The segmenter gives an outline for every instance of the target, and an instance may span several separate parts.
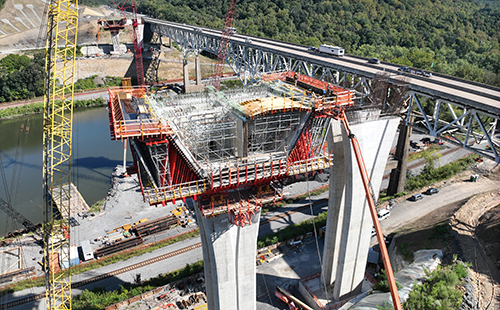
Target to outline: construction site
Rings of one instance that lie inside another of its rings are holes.
[[[176,34],[147,23],[149,17],[138,14],[136,0],[131,1],[131,13],[125,13],[125,3],[116,9],[101,7],[103,13],[86,10],[86,17],[96,19],[86,31],[89,42],[81,52],[89,57],[108,55],[122,56],[131,52],[118,35],[131,31],[134,45],[133,57],[121,86],[108,88],[107,115],[111,140],[123,143],[123,165],[114,166],[110,189],[99,213],[91,210],[71,180],[73,101],[77,71],[75,66],[79,12],[76,1],[66,0],[63,6],[51,1],[47,20],[45,90],[43,120],[43,224],[34,225],[13,208],[11,199],[0,200],[0,207],[34,234],[21,241],[29,245],[3,244],[9,248],[0,250],[3,273],[0,279],[3,284],[44,276],[45,287],[34,288],[27,296],[11,298],[0,307],[21,309],[29,302],[34,308],[72,310],[72,299],[98,281],[110,291],[130,283],[130,272],[135,270],[133,284],[142,284],[141,271],[145,278],[163,277],[166,268],[173,273],[196,264],[202,266],[194,274],[108,306],[104,309],[230,309],[249,310],[276,309],[273,300],[290,309],[348,309],[352,305],[400,308],[416,281],[438,265],[443,255],[440,250],[419,251],[409,268],[396,260],[396,245],[384,235],[380,221],[391,215],[386,207],[382,217],[376,205],[384,175],[390,170],[394,193],[404,190],[411,129],[400,122],[408,84],[405,78],[391,76],[386,72],[374,74],[370,81],[345,72],[328,75],[284,63],[279,69],[260,70],[236,69],[234,78],[240,78],[243,87],[221,90],[220,84],[232,62],[229,57],[231,37],[238,32],[233,26],[236,1],[232,0],[220,35],[208,34],[208,29],[181,24],[175,26],[203,42],[213,42],[210,58],[218,57],[212,74],[202,82],[200,58],[203,49],[186,42],[173,47]],[[161,50],[178,49],[184,85],[151,85],[158,76]],[[258,249],[258,237],[277,232],[300,220],[291,217],[304,210],[314,227],[301,235]],[[79,264],[83,268],[136,250],[145,251],[135,257],[128,257],[108,268],[83,272],[72,279],[72,270]],[[385,271],[388,293],[371,293],[381,268]],[[279,210],[262,209],[306,192],[309,201],[298,200]],[[397,169],[387,164],[399,126],[399,131]],[[195,84],[190,82],[187,58],[195,56]],[[100,28],[112,44],[103,48],[98,45]],[[14,6],[22,15],[29,8],[42,24],[32,5]],[[253,38],[240,38],[235,41],[250,50]],[[305,181],[293,196],[287,192],[297,180]],[[315,220],[321,210],[324,217],[323,227],[316,227]],[[318,188],[325,190],[312,202],[311,191]],[[318,174],[327,175],[319,184],[309,183]],[[160,244],[154,257],[147,249]],[[358,88],[371,87],[368,97]],[[33,258],[28,264],[23,264],[23,256]],[[396,280],[405,287],[398,291]],[[211,41],[201,38],[203,31]],[[495,182],[486,185],[497,189]],[[151,40],[147,48],[143,40]],[[168,48],[161,40],[168,39]]]
[[[380,108],[368,109],[361,113],[350,109],[355,99],[355,92],[297,73],[287,71],[263,75],[259,83],[239,89],[221,92],[209,87],[203,92],[187,94],[167,93],[149,93],[143,88],[122,87],[109,89],[110,98],[109,111],[111,138],[117,140],[128,140],[134,161],[134,171],[138,176],[143,197],[151,205],[164,205],[169,202],[193,200],[201,235],[204,261],[204,281],[209,309],[254,308],[243,296],[256,296],[255,253],[261,208],[264,204],[280,201],[283,196],[282,180],[299,175],[315,174],[333,166],[335,148],[332,142],[332,122],[338,122],[348,133],[347,113],[356,127],[356,120],[380,121]],[[363,177],[359,182],[368,185],[367,172],[357,139],[352,136],[357,161],[352,162],[352,167],[358,167]],[[351,291],[352,284],[333,293],[337,301],[356,295],[361,288]],[[362,187],[356,186],[360,195],[355,195],[360,202],[372,194],[366,191],[362,196]],[[364,266],[359,268],[358,282],[364,280]],[[385,157],[377,164],[381,173],[385,167]],[[369,217],[370,211],[365,207],[363,217]],[[366,261],[367,247],[360,252]],[[350,244],[354,249],[360,247],[360,242]],[[396,122],[392,119],[390,126],[394,131]],[[372,159],[368,156],[367,165],[373,166]],[[338,229],[345,230],[341,222]],[[372,199],[373,213],[376,215]]]
[[[193,197],[195,201],[201,195],[200,208],[205,216],[214,216],[222,212],[231,212],[233,222],[243,227],[246,218],[244,214],[251,213],[264,202],[280,199],[281,192],[279,180],[295,175],[326,169],[332,165],[333,155],[328,150],[327,133],[330,120],[325,113],[338,106],[349,106],[353,104],[354,93],[338,88],[328,98],[286,82],[287,78],[293,81],[291,72],[266,76],[261,84],[227,92],[209,92],[183,95],[147,94],[144,88],[129,89],[125,88],[110,89],[110,115],[112,139],[130,139],[135,166],[139,175],[144,198],[152,205]],[[320,85],[309,84],[318,90],[326,89],[327,83],[311,79],[309,80]]]

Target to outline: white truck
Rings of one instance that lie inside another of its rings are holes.
[[[325,44],[321,44],[319,48],[319,52],[322,53],[338,56],[344,56],[344,49],[340,47],[336,46],[327,45]]]

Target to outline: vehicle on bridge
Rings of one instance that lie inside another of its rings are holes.
[[[323,44],[321,46],[320,44],[319,51],[321,53],[323,53],[336,56],[340,56],[340,57],[344,56],[344,54],[345,50],[343,48],[336,46],[334,46]]]
[[[406,72],[412,74],[421,75],[427,77],[432,77],[432,73],[424,70],[416,70],[412,68],[408,67],[404,66],[406,67],[402,67],[398,68],[398,71]]]
[[[368,63],[376,64],[380,64],[382,62],[377,58],[372,58],[368,60]]]
[[[237,33],[237,29],[234,27],[228,27],[224,29],[230,30],[228,31],[232,34],[236,34]]]

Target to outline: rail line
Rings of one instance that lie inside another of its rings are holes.
[[[157,262],[182,254],[201,247],[201,242],[164,254],[141,262],[125,267],[97,276],[84,280],[77,282],[72,284],[71,288],[77,288],[93,283],[134,270],[139,268],[144,267]],[[36,301],[45,298],[45,293],[35,295],[13,301],[1,304],[0,309],[5,309],[13,307],[27,303]]]
[[[150,259],[125,267],[100,275],[88,279],[73,283],[71,287],[74,288],[78,288],[90,284],[137,269],[184,253],[201,247],[201,241],[190,246],[185,247]],[[0,304],[0,309],[5,309],[36,301],[45,298],[45,292],[6,303]],[[303,210],[309,208],[308,203],[307,205],[288,211],[282,213],[264,220],[259,223],[262,225],[274,221]],[[318,200],[313,203],[314,206],[327,202],[329,199],[324,198]]]

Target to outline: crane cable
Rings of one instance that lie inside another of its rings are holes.
[[[312,218],[313,228],[315,239],[316,246],[318,257],[320,263],[320,267],[323,274],[323,265],[320,252],[316,227],[315,224],[315,218],[314,216],[312,203],[310,191],[309,186],[309,179],[306,175],[306,180],[308,197],[310,210]],[[326,298],[329,299],[328,293],[326,285],[323,285],[323,286],[325,293]]]

